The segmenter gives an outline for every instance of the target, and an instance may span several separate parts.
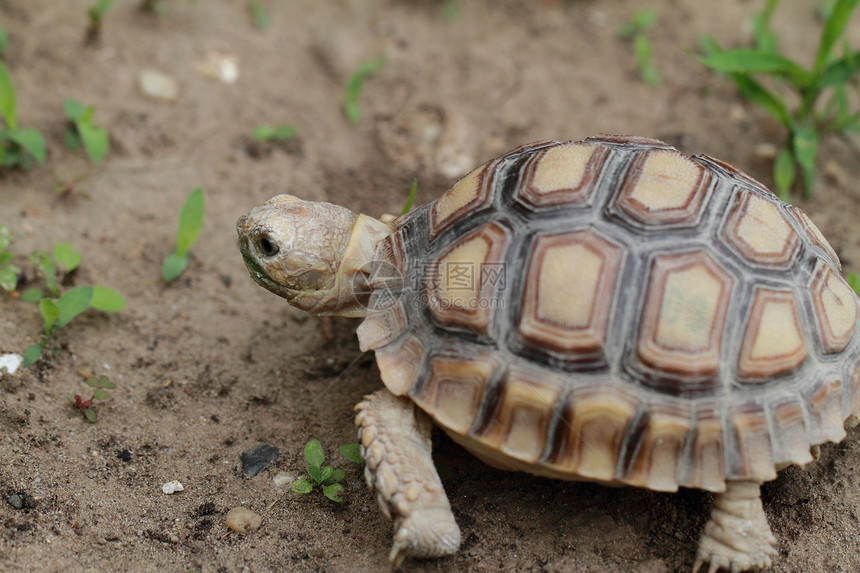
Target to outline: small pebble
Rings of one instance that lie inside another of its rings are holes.
[[[168,494],[172,494],[180,491],[184,491],[184,487],[178,480],[173,480],[162,485],[162,489],[163,493]]]
[[[273,481],[277,488],[282,489],[289,487],[294,482],[296,478],[293,474],[284,471],[280,471],[274,476]]]
[[[769,143],[759,143],[754,148],[755,156],[759,159],[765,161],[771,161],[776,158],[779,150],[776,145]]]
[[[262,520],[261,516],[253,511],[243,507],[235,507],[229,511],[226,517],[226,524],[232,530],[242,534],[246,534],[250,532],[255,531],[260,527]]]
[[[273,464],[279,458],[279,449],[267,444],[261,444],[243,452],[240,457],[243,474],[247,477],[252,477],[256,475]]]
[[[7,502],[14,508],[18,510],[22,509],[24,504],[24,499],[20,495],[16,494],[12,494],[7,497]]]
[[[138,87],[143,95],[154,100],[161,101],[173,101],[177,99],[178,95],[178,84],[173,78],[161,72],[153,70],[143,70],[138,77]]]
[[[8,354],[0,355],[0,378],[5,370],[9,374],[14,374],[21,365],[23,361],[23,356],[16,354],[10,353]]]
[[[239,69],[238,58],[234,56],[211,52],[206,55],[206,60],[198,64],[198,71],[206,76],[220,81],[226,84],[231,84],[235,83],[239,76]]]

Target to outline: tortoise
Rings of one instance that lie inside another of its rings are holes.
[[[516,148],[467,174],[442,196],[402,216],[377,219],[328,203],[278,195],[238,220],[239,246],[253,280],[308,313],[364,318],[357,331],[362,351],[374,350],[384,387],[355,406],[367,480],[395,528],[391,560],[439,557],[457,552],[461,535],[431,458],[430,433],[433,422],[489,466],[565,480],[582,480],[671,492],[685,486],[714,492],[713,508],[700,540],[693,569],[741,571],[770,565],[776,542],[760,502],[760,485],[786,466],[811,462],[819,444],[843,440],[860,412],[860,338],[857,334],[858,297],[844,280],[836,253],[807,215],[728,163],[703,155],[687,156],[661,141],[644,137],[603,135],[573,142],[542,141]]]

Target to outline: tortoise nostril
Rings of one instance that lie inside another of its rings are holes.
[[[278,245],[265,236],[263,236],[258,239],[257,243],[258,249],[260,253],[267,257],[271,257],[276,255],[279,251]]]

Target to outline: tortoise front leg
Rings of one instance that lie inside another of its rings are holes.
[[[405,557],[432,558],[453,554],[459,549],[460,533],[439,477],[432,462],[430,433],[432,428],[430,419],[409,400],[392,395],[385,389],[368,396],[356,406],[356,423],[365,461],[365,474],[368,485],[377,490],[377,500],[384,514],[394,520],[395,531],[394,542],[389,559],[399,565]]]
[[[771,556],[776,553],[775,545],[776,539],[772,533],[764,513],[760,497],[760,483],[748,481],[729,481],[725,492],[716,495],[709,520],[706,524],[700,540],[693,572],[696,573],[705,562],[709,562],[708,572],[713,573],[722,568],[734,572],[745,571],[749,569],[767,567],[771,565]]]

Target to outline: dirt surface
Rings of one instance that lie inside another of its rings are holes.
[[[731,46],[749,42],[748,15],[762,3],[743,1],[654,0],[661,19],[652,36],[662,83],[652,88],[638,80],[630,47],[614,31],[639,5],[629,1],[460,2],[457,18],[445,19],[440,1],[267,1],[273,24],[263,33],[252,27],[244,0],[164,1],[160,16],[139,14],[136,1],[118,0],[107,15],[100,43],[84,46],[87,0],[1,0],[0,21],[11,36],[6,58],[19,96],[20,123],[43,131],[51,151],[46,166],[0,175],[0,222],[11,229],[16,262],[26,269],[26,286],[37,282],[26,254],[68,240],[83,251],[83,263],[68,285],[107,285],[123,293],[129,305],[122,313],[86,312],[56,334],[53,354],[34,366],[0,378],[0,571],[387,571],[392,525],[380,512],[357,467],[333,453],[338,445],[355,441],[352,405],[381,384],[371,356],[360,356],[351,319],[325,322],[305,316],[250,281],[236,247],[235,220],[253,206],[282,191],[375,214],[400,211],[413,177],[419,177],[419,202],[434,198],[470,168],[519,144],[538,139],[578,139],[600,132],[660,136],[686,152],[717,155],[771,185],[768,162],[755,153],[757,144],[778,142],[785,135],[760,110],[741,100],[727,82],[706,72],[686,51],[705,33]],[[689,571],[712,497],[696,490],[670,494],[551,481],[491,470],[439,435],[435,458],[451,472],[445,483],[465,540],[458,555],[433,562],[406,562],[402,571]],[[762,489],[765,509],[780,544],[773,571],[860,571],[860,436],[855,430],[842,445],[825,445],[820,463],[786,470]],[[800,203],[832,241],[848,270],[860,271],[860,236],[856,229],[860,165],[841,140],[824,141],[821,160],[840,173],[819,176],[815,200]],[[345,470],[346,501],[338,505],[319,495],[283,494],[272,478],[279,471],[303,474],[302,446],[312,437],[319,438],[336,466]],[[206,224],[184,276],[167,287],[160,280],[161,261],[172,249],[178,214],[187,193],[198,185],[206,190]],[[96,105],[96,122],[109,128],[112,148],[105,162],[95,167],[62,146],[64,97]],[[0,353],[20,353],[37,341],[42,322],[35,307],[4,294],[0,298]],[[812,1],[788,1],[774,22],[790,53],[810,61],[819,28]],[[65,400],[68,392],[84,393],[84,371],[109,375],[119,385],[91,425]],[[355,64],[383,53],[385,67],[365,83],[360,124],[351,127],[341,109],[344,85]],[[172,104],[142,98],[135,79],[148,68],[176,77],[180,94]],[[242,478],[239,454],[263,442],[281,449],[276,465],[253,478]],[[238,57],[240,78],[230,85],[205,76],[198,68],[211,52]],[[285,145],[254,143],[249,133],[262,122],[297,125],[300,139]],[[240,505],[264,516],[261,529],[244,537],[226,529],[225,514]],[[85,175],[65,196],[54,191],[58,180],[70,181]],[[186,490],[165,496],[160,485],[178,479]],[[22,510],[5,500],[18,493]]]

